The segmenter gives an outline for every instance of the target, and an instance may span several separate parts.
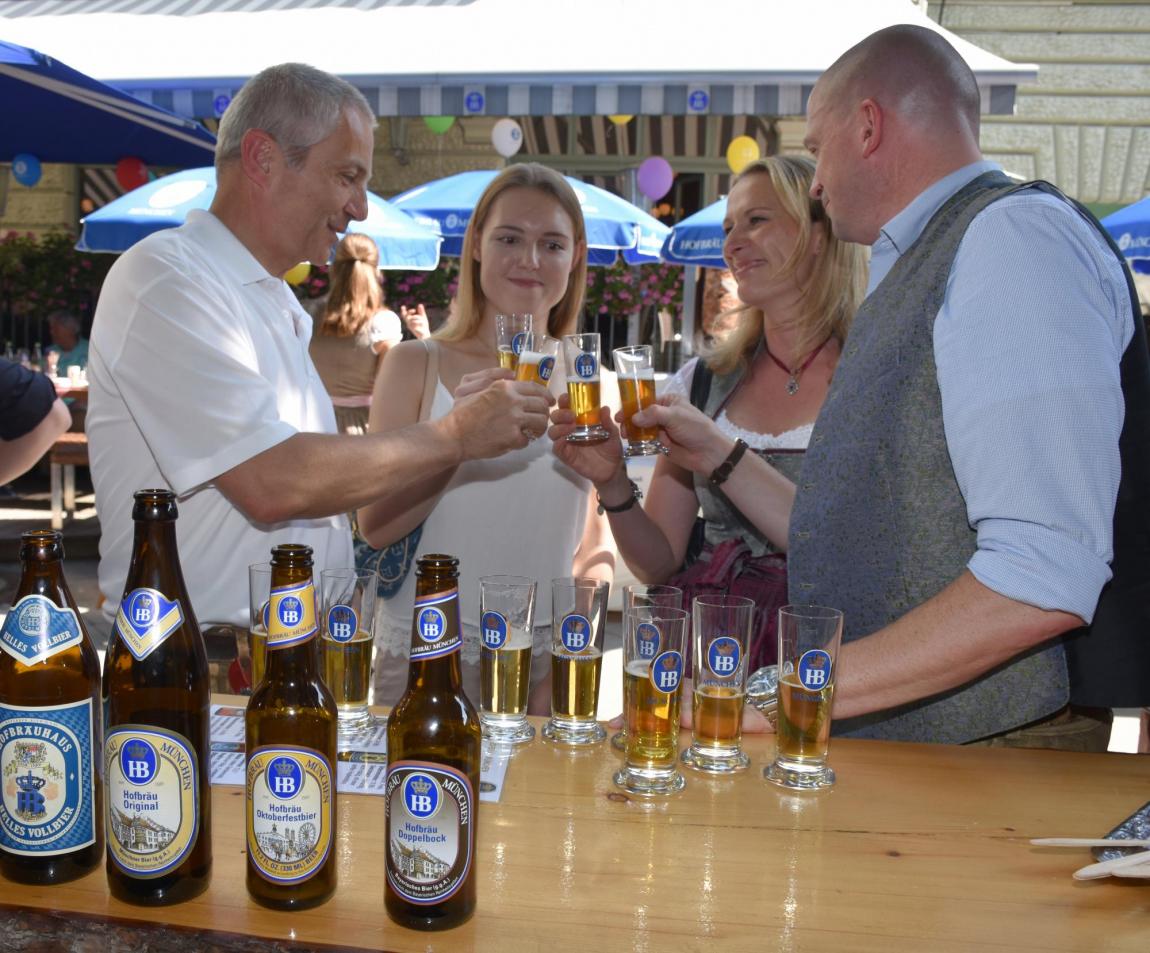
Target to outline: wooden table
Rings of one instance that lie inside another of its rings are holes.
[[[35,889],[0,881],[0,920],[5,950],[86,949],[212,950],[565,951],[777,951],[811,953],[1018,951],[1150,952],[1150,881],[1074,882],[1070,872],[1091,861],[1087,850],[1032,849],[1026,839],[1046,835],[1100,836],[1150,799],[1150,757],[901,744],[834,740],[830,754],[840,782],[831,792],[791,796],[762,781],[761,770],[775,747],[770,736],[748,739],[752,769],[734,779],[713,780],[690,773],[684,794],[650,805],[623,796],[610,781],[621,757],[608,746],[577,754],[535,742],[514,756],[501,802],[479,808],[478,911],[468,924],[447,933],[419,934],[393,926],[383,910],[383,806],[381,797],[341,795],[338,843],[340,887],[330,903],[298,915],[270,912],[249,901],[244,886],[243,796],[240,788],[213,788],[215,864],[211,888],[196,901],[168,908],[142,910],[109,898],[102,869],[73,884]],[[44,931],[54,931],[54,945],[46,947]],[[65,945],[77,935],[90,945]]]

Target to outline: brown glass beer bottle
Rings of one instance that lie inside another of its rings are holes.
[[[8,879],[31,884],[54,884],[77,878],[95,868],[103,855],[103,794],[100,779],[101,731],[99,658],[67,586],[62,567],[64,552],[59,531],[37,530],[23,533],[20,551],[22,577],[0,633],[0,781],[0,870]]]
[[[177,504],[173,492],[151,488],[134,493],[135,543],[125,588],[105,660],[104,679],[105,718],[104,765],[108,883],[113,895],[126,902],[154,905],[184,901],[201,893],[209,883],[212,859],[211,845],[209,769],[209,672],[204,643],[184,583],[176,543]]]
[[[404,927],[427,930],[446,929],[466,921],[474,911],[476,900],[475,861],[477,815],[482,736],[478,715],[462,688],[460,654],[462,641],[458,597],[458,559],[436,553],[419,557],[407,690],[387,719],[388,765],[385,790],[386,868],[385,906],[390,917]]]

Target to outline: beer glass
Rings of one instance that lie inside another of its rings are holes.
[[[541,333],[527,332],[522,348],[519,354],[516,369],[516,380],[525,381],[533,381],[547,387],[553,371],[559,344],[557,340]]]
[[[248,642],[251,673],[251,686],[253,690],[263,679],[266,667],[268,610],[270,597],[271,577],[271,569],[270,562],[249,564],[249,619]]]
[[[745,702],[750,638],[755,608],[755,602],[749,598],[717,594],[695,597],[692,606],[693,687],[692,700],[692,745],[683,752],[682,763],[701,771],[719,774],[737,772],[749,766],[749,759],[741,748],[743,710]]]
[[[535,735],[534,728],[526,721],[532,659],[536,582],[523,576],[493,575],[480,578],[481,642],[479,707],[484,737],[498,743],[516,745],[529,742]]]
[[[517,369],[519,355],[523,349],[532,330],[532,314],[496,314],[495,319],[497,348],[500,367],[513,372]]]
[[[630,421],[634,414],[656,403],[655,377],[653,363],[653,349],[649,344],[614,349],[613,353],[623,412],[623,428],[627,441],[624,457],[642,456],[668,452],[666,448],[658,441],[658,426],[639,428]]]
[[[684,672],[684,656],[688,613],[680,609],[653,606],[632,608],[623,615],[626,753],[623,768],[614,775],[615,783],[628,792],[640,796],[668,795],[682,790],[686,782],[677,768],[680,709],[680,687]]]
[[[374,721],[368,707],[373,674],[375,601],[378,588],[374,571],[351,568],[325,569],[321,574],[322,627],[321,648],[324,681],[336,700],[339,734],[344,737],[353,735],[373,726]]]
[[[622,602],[624,616],[631,607],[660,606],[682,609],[683,592],[680,588],[667,585],[650,585],[634,583],[624,586]],[[618,750],[624,751],[626,746],[626,731],[625,726],[612,736],[611,745]],[[624,676],[624,701],[628,681]]]
[[[608,439],[609,433],[600,423],[600,337],[598,333],[567,334],[563,338],[563,347],[570,407],[576,416],[576,428],[567,436],[566,440],[577,443],[599,443]]]
[[[817,789],[832,786],[836,777],[827,764],[834,682],[834,669],[843,629],[843,615],[840,610],[812,605],[788,605],[778,609],[779,673],[777,721],[777,754],[774,762],[764,770],[764,778],[788,789]]]
[[[609,590],[609,583],[589,577],[569,577],[552,580],[552,716],[542,729],[544,739],[567,745],[582,746],[597,744],[606,738],[606,731],[596,720],[602,661],[602,651]]]

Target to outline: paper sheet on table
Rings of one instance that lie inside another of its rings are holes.
[[[354,793],[382,795],[386,778],[386,726],[381,724],[357,737],[350,743],[340,742],[337,769],[337,790],[341,793]],[[245,736],[244,707],[213,705],[211,709],[210,726],[211,757],[210,774],[212,784],[244,786],[245,763],[244,750]],[[493,749],[485,745],[481,764],[480,801],[496,802],[500,799],[510,757],[506,749]]]

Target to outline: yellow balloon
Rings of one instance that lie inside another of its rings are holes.
[[[760,158],[761,154],[759,146],[756,140],[749,136],[744,135],[734,138],[727,147],[726,156],[729,166],[733,173],[738,174],[750,163]]]
[[[298,264],[287,271],[283,276],[284,280],[290,285],[297,286],[307,279],[310,273],[311,267],[310,263],[305,261]]]
[[[631,121],[634,117],[633,115],[626,115],[619,114],[615,115],[611,115],[608,117],[611,122],[616,125],[625,125]]]

